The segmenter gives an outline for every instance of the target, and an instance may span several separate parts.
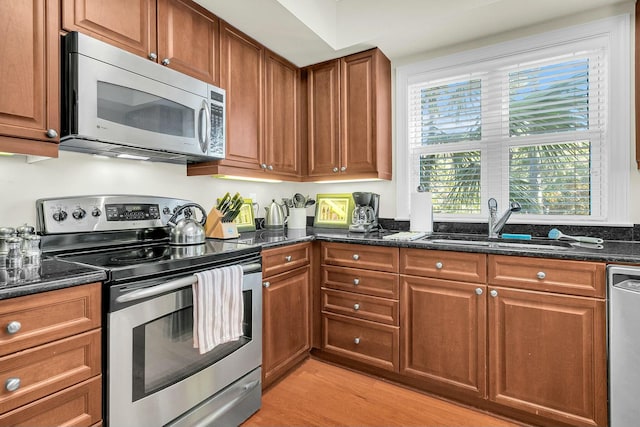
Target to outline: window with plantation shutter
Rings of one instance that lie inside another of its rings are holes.
[[[406,126],[397,136],[404,157],[406,176],[400,178],[398,184],[399,212],[417,186],[432,193],[435,219],[483,219],[487,214],[486,204],[489,198],[497,198],[502,211],[511,201],[518,201],[523,209],[509,221],[537,222],[622,222],[627,212],[628,167],[623,150],[629,151],[630,140],[617,138],[625,133],[618,128],[628,125],[629,75],[616,68],[629,63],[628,50],[611,42],[627,39],[624,29],[625,18],[617,17],[590,26],[586,24],[578,31],[568,30],[562,35],[539,36],[433,61],[401,67],[397,70],[399,114]]]

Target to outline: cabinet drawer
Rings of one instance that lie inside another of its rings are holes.
[[[310,264],[310,243],[302,243],[289,246],[271,249],[267,249],[262,252],[263,272],[263,277],[269,277],[280,273]]]
[[[375,296],[397,299],[399,294],[398,275],[393,273],[377,272],[369,270],[356,269],[352,268],[328,266],[322,266],[322,283],[324,287]]]
[[[380,271],[391,272],[398,272],[399,257],[397,248],[363,245],[335,243],[322,243],[321,258],[323,264],[351,267]]]
[[[329,352],[391,371],[398,372],[399,360],[399,328],[333,314],[323,313],[323,349]]]
[[[26,405],[20,407],[10,412],[0,415],[0,426],[24,426],[39,427],[62,426],[90,426],[101,421],[101,375]]]
[[[382,298],[323,288],[322,291],[322,306],[323,310],[335,313],[396,326],[398,326],[399,318],[399,308],[398,301]]]
[[[4,386],[0,391],[0,413],[9,411],[97,375],[101,373],[100,330],[96,330],[16,353],[0,358],[0,382],[5,385],[10,378],[19,379],[20,383],[18,390],[10,392]]]
[[[605,263],[551,259],[490,255],[488,268],[490,284],[508,287],[555,292],[575,295],[605,298]]]
[[[0,356],[55,340],[87,331],[100,326],[101,322],[101,283],[63,289],[0,301]],[[9,333],[12,327],[19,326],[19,330],[13,333]]]
[[[478,283],[486,283],[486,254],[418,249],[408,249],[404,248],[400,250],[400,270],[402,274],[412,275],[469,282]]]

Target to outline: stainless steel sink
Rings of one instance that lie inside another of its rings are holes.
[[[428,236],[422,239],[423,242],[438,245],[449,245],[476,246],[493,248],[510,249],[539,250],[565,250],[572,249],[572,245],[567,242],[552,240],[541,240],[543,239],[517,241],[497,239],[491,239],[487,237],[481,236],[464,235],[464,236],[449,237],[441,236]]]

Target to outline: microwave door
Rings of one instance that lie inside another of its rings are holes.
[[[134,147],[172,152],[198,156],[207,156],[207,144],[205,139],[208,128],[205,122],[208,115],[206,98],[207,86],[203,82],[201,96],[82,55],[78,55],[77,90],[77,135],[91,139]]]

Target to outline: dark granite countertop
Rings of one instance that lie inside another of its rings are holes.
[[[22,280],[14,284],[0,284],[0,300],[75,286],[95,282],[105,281],[106,275],[103,270],[60,260],[53,258],[44,258],[42,262],[38,277],[30,280]]]

